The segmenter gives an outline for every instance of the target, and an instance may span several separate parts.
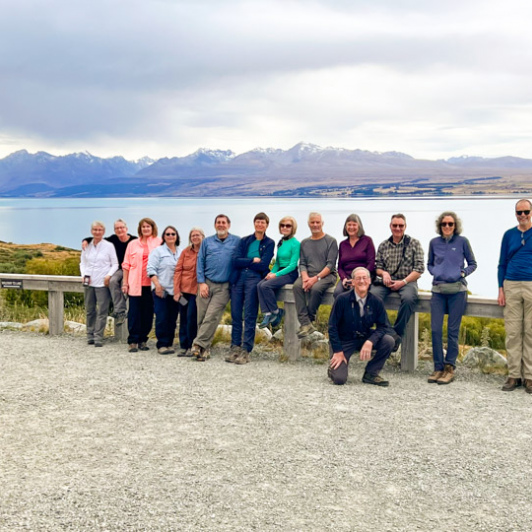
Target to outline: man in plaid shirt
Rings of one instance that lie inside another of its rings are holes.
[[[380,244],[376,256],[376,270],[377,278],[376,282],[371,288],[371,292],[384,300],[391,291],[399,293],[401,302],[394,326],[396,343],[394,351],[398,349],[407,324],[414,310],[418,297],[417,281],[424,271],[424,253],[419,241],[405,235],[406,225],[406,217],[402,214],[393,214],[391,220],[390,227],[392,236]]]

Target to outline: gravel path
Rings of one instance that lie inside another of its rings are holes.
[[[460,369],[457,381],[449,386],[427,385],[428,366],[411,375],[390,367],[383,373],[392,381],[388,390],[360,383],[362,367],[356,364],[345,387],[332,386],[325,377],[325,366],[304,359],[294,365],[277,363],[274,353],[263,352],[248,365],[239,367],[225,363],[219,348],[207,363],[148,353],[128,354],[124,345],[107,344],[101,349],[90,348],[79,336],[51,337],[32,333],[0,332],[0,529],[12,531],[177,530],[411,531],[528,530],[532,528],[531,487],[527,484],[532,458],[532,397],[520,391],[501,393],[502,377],[485,377]]]

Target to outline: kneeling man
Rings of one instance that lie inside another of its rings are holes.
[[[354,352],[360,351],[360,360],[368,360],[362,382],[382,386],[388,386],[389,382],[378,376],[396,343],[390,333],[394,333],[390,326],[382,300],[369,292],[371,281],[370,273],[366,268],[358,267],[353,270],[352,275],[354,289],[338,296],[333,306],[329,321],[329,339],[333,354],[330,360],[328,375],[335,384],[345,384],[348,376],[348,366],[350,358]],[[376,354],[372,357],[372,350],[376,350]]]

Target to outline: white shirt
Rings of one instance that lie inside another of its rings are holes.
[[[93,240],[81,254],[80,270],[82,276],[90,276],[90,287],[103,287],[105,277],[113,275],[118,269],[118,262],[114,245],[105,240],[101,240],[96,246]]]

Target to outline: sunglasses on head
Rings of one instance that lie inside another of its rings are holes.
[[[441,222],[441,227],[447,227],[445,226],[453,227],[455,224],[455,222]]]
[[[529,215],[531,212],[531,210],[516,210],[516,215]]]

